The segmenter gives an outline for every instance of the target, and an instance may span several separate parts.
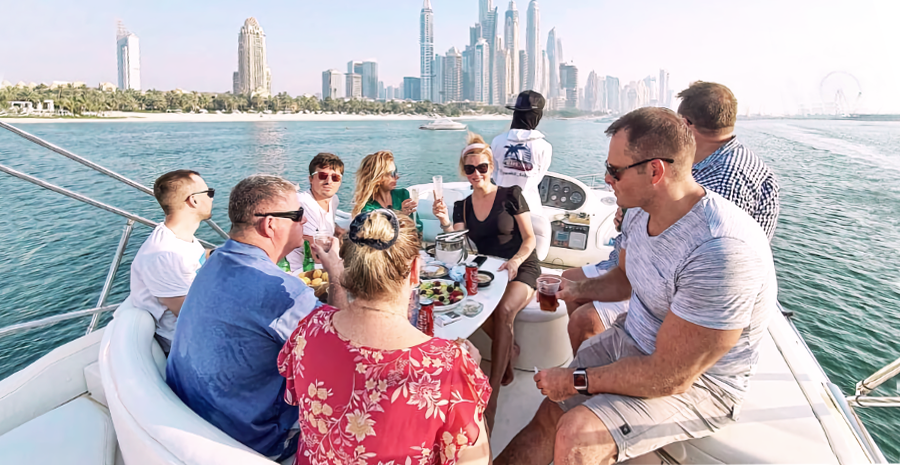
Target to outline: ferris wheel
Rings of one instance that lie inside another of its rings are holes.
[[[858,79],[850,73],[842,71],[833,71],[825,76],[820,83],[820,94],[825,112],[839,116],[848,116],[857,112],[857,108],[862,97],[862,91],[860,83]]]

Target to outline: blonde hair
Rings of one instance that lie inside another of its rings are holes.
[[[419,241],[415,223],[406,215],[397,215],[400,230],[395,243],[383,250],[362,244],[358,244],[346,238],[343,242],[340,254],[344,261],[344,272],[341,279],[341,284],[350,296],[364,298],[368,300],[384,300],[396,298],[401,290],[404,280],[409,278],[413,261],[419,253]],[[358,234],[359,238],[389,243],[394,238],[395,232],[390,220],[385,213],[372,213],[365,221]]]
[[[469,132],[467,136],[467,145],[478,144],[482,144],[486,146],[482,148],[472,148],[463,152],[460,157],[459,164],[459,172],[465,179],[466,175],[464,169],[466,156],[483,154],[487,156],[489,167],[488,176],[493,172],[494,166],[493,154],[491,148],[485,141],[482,136],[472,132]]]
[[[355,175],[356,183],[353,201],[352,217],[358,215],[366,204],[373,196],[376,191],[381,187],[382,177],[389,172],[388,169],[389,164],[394,161],[393,154],[389,151],[381,151],[368,155],[363,159]]]

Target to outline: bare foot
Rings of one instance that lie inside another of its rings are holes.
[[[514,381],[514,363],[517,359],[520,353],[520,347],[516,344],[513,346],[512,355],[508,364],[507,365],[506,370],[501,380],[501,386],[507,386]]]

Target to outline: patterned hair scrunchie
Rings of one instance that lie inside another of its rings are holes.
[[[388,209],[377,209],[357,215],[350,224],[348,234],[349,240],[355,244],[368,246],[377,250],[382,251],[394,245],[398,239],[400,230],[399,220],[394,212]],[[372,215],[377,213],[385,215],[388,219],[394,231],[394,237],[389,241],[385,241],[377,239],[362,238],[360,235],[367,219]]]

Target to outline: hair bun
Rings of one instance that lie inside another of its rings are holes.
[[[399,220],[393,211],[386,209],[378,209],[357,215],[351,223],[348,232],[348,236],[349,240],[358,245],[364,245],[379,250],[385,250],[395,244],[399,236],[400,228]]]

